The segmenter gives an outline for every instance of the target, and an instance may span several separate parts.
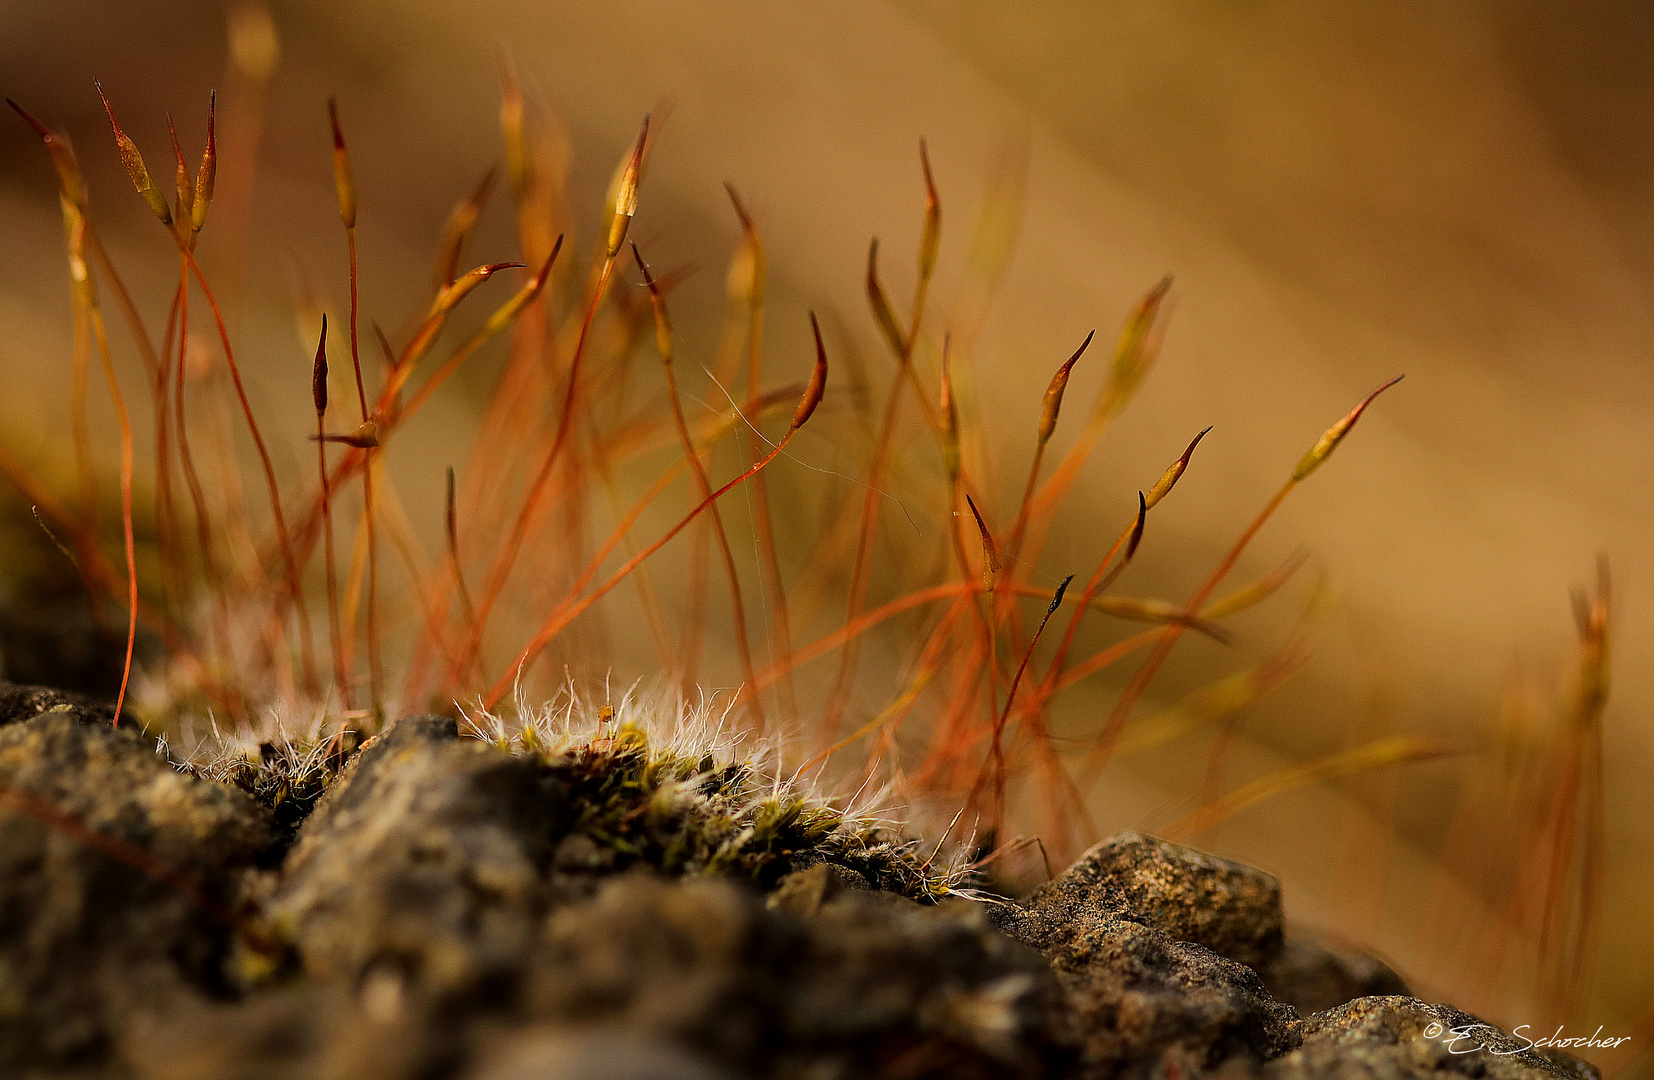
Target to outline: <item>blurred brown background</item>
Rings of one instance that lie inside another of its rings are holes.
[[[1654,997],[1654,784],[1654,663],[1653,459],[1645,446],[1654,418],[1654,9],[1639,3],[1214,2],[986,3],[979,0],[875,0],[785,5],[285,0],[273,12],[272,68],[245,259],[231,314],[254,391],[297,432],[309,417],[294,297],[312,287],[336,309],[344,281],[322,103],[340,96],[361,187],[364,308],[394,326],[422,301],[434,239],[453,203],[498,156],[496,54],[509,48],[529,85],[559,109],[571,135],[570,205],[590,217],[643,112],[668,104],[636,227],[662,262],[693,258],[701,268],[673,301],[688,351],[710,354],[722,309],[722,266],[737,234],[720,184],[732,180],[756,209],[769,247],[773,370],[802,373],[808,307],[882,380],[888,367],[860,292],[867,239],[883,239],[892,289],[906,297],[921,202],[915,143],[927,138],[946,210],[936,315],[946,321],[985,189],[1026,154],[1026,189],[1015,253],[972,351],[1005,453],[1002,483],[1019,481],[1045,379],[1090,328],[1109,340],[1137,295],[1172,271],[1177,302],[1160,367],[1092,462],[1049,547],[1044,576],[1090,571],[1097,536],[1128,518],[1134,497],[1200,427],[1217,426],[1176,495],[1155,517],[1128,592],[1185,597],[1326,423],[1388,375],[1409,376],[1267,530],[1242,566],[1258,574],[1304,542],[1342,587],[1342,610],[1311,668],[1249,713],[1234,769],[1247,775],[1339,747],[1352,727],[1482,737],[1517,658],[1560,678],[1572,648],[1567,596],[1605,552],[1615,575],[1619,622],[1607,729],[1608,861],[1600,965],[1588,1025],[1625,1035]],[[193,156],[206,89],[221,87],[220,122],[232,111],[223,5],[202,0],[122,4],[0,5],[2,89],[75,138],[93,186],[93,210],[155,324],[163,319],[175,260],[120,174],[91,81],[99,77],[162,178],[165,110],[187,127]],[[1389,782],[1299,791],[1233,818],[1204,843],[1282,874],[1291,913],[1379,948],[1429,993],[1523,1023],[1521,993],[1470,979],[1451,942],[1420,929],[1441,903],[1432,855],[1475,762],[1411,766]],[[0,124],[0,367],[6,443],[38,460],[66,452],[68,305],[52,179],[36,140],[20,123]],[[1198,779],[1205,752],[1196,745],[1112,772],[1097,807],[1108,824],[1162,823]],[[462,396],[422,423],[418,450],[392,464],[419,525],[437,528],[441,470],[469,438]],[[1160,689],[1168,697],[1234,664],[1211,642],[1189,641]],[[1292,620],[1292,602],[1238,624],[1243,656],[1261,656]],[[511,255],[510,222],[492,212],[471,249],[480,259]],[[1087,400],[1101,379],[1102,361],[1076,369],[1072,400]],[[852,472],[858,465],[818,443],[799,456]],[[203,258],[233,262],[208,233]],[[1458,895],[1461,916],[1492,900]],[[771,484],[814,483],[798,468]],[[1079,707],[1106,709],[1101,689]]]

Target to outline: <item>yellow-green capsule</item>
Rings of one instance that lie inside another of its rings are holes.
[[[194,197],[191,206],[191,224],[194,231],[200,231],[204,225],[215,188],[217,159],[215,129],[216,91],[210,94],[206,144],[196,176]]]
[[[103,92],[100,84],[95,84],[111,123],[122,163],[136,189],[162,223],[170,227],[173,222],[172,214],[164,196],[152,179],[135,144],[124,132],[115,117],[107,97]]]
[[[1310,475],[1326,460],[1348,433],[1365,410],[1380,393],[1399,382],[1404,377],[1398,375],[1372,391],[1348,413],[1327,430],[1299,462],[1292,475],[1293,481],[1299,481]]]
[[[611,260],[619,253],[638,203],[638,191],[650,119],[646,115],[633,149],[616,178],[609,201],[612,208],[612,213],[607,242],[607,255]]]
[[[341,219],[346,229],[353,229],[356,223],[357,203],[351,165],[339,122],[335,99],[330,99],[328,105],[333,143],[333,166]]]

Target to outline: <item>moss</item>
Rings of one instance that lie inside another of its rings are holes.
[[[278,860],[291,846],[296,834],[330,783],[359,747],[361,740],[355,732],[345,731],[334,737],[268,740],[244,748],[221,742],[205,760],[186,764],[187,771],[240,789],[271,810],[276,833],[272,856]]]
[[[748,761],[720,761],[711,752],[683,753],[655,742],[639,727],[584,741],[530,752],[569,789],[580,812],[571,831],[613,853],[615,870],[643,864],[673,875],[703,874],[745,880],[767,890],[793,870],[826,861],[856,871],[876,886],[918,899],[948,894],[948,873],[922,865],[915,845],[874,821],[848,814],[821,798],[778,784]]]
[[[717,721],[707,713],[664,699],[626,705],[626,718],[616,721],[612,710],[570,701],[560,713],[546,712],[510,723],[492,716],[469,724],[473,735],[502,753],[533,759],[569,793],[575,816],[568,835],[585,837],[597,848],[605,874],[644,866],[671,876],[715,876],[745,881],[767,891],[792,871],[826,862],[854,872],[875,888],[928,902],[957,894],[962,879],[954,860],[924,857],[932,851],[877,817],[865,806],[838,805],[824,793],[765,767],[771,747],[721,739]],[[215,737],[185,769],[240,789],[271,810],[278,830],[274,858],[283,857],[323,793],[363,743],[354,732],[325,738],[318,734],[237,745],[233,737]]]

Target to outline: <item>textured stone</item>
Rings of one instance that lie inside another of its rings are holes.
[[[743,1074],[823,1077],[974,1076],[1058,1076],[1075,1055],[1060,989],[1039,957],[996,934],[972,905],[929,907],[886,893],[849,889],[821,904],[813,918],[765,908],[757,894],[730,883],[704,880],[675,883],[631,874],[607,883],[592,901],[557,909],[548,926],[549,951],[536,959],[526,1010],[538,1017],[668,1042]]]
[[[302,826],[267,911],[279,932],[296,946],[307,973],[318,980],[380,978],[407,982],[424,994],[456,994],[515,971],[533,938],[543,906],[539,882],[564,832],[569,812],[566,792],[531,759],[509,755],[479,741],[459,739],[452,719],[416,716],[396,723],[387,733],[369,742],[337,779]]]
[[[1264,1067],[1260,1075],[1271,1080],[1309,1080],[1313,1078],[1432,1080],[1472,1077],[1488,1080],[1596,1080],[1596,1069],[1564,1054],[1526,1049],[1524,1041],[1457,1009],[1399,996],[1364,997],[1305,1019],[1302,1043],[1297,1049]],[[1455,1031],[1467,1033],[1456,1040]]]
[[[1198,945],[1174,940],[1160,931],[1126,920],[1102,920],[1069,940],[1050,957],[1068,993],[1070,1006],[1084,1035],[1087,1061],[1104,1075],[1156,1061],[1168,1055],[1202,1071],[1232,1059],[1261,1063],[1298,1045],[1300,1020],[1295,1011],[1270,997],[1254,971]]]
[[[773,910],[783,910],[806,916],[819,915],[822,905],[850,889],[870,889],[866,879],[852,870],[830,863],[820,863],[814,866],[793,872],[782,879],[766,899],[766,906]]]
[[[1292,1006],[1305,1015],[1330,1009],[1360,997],[1408,994],[1408,989],[1401,977],[1380,959],[1347,945],[1304,931],[1288,928],[1282,951],[1259,972],[1268,991],[1277,999]]]
[[[553,1028],[526,1032],[491,1054],[481,1067],[466,1076],[466,1080],[735,1080],[736,1075],[669,1043],[638,1037],[623,1030],[570,1030]]]
[[[28,720],[47,712],[63,713],[87,723],[109,725],[114,717],[114,703],[84,694],[38,686],[24,685],[0,681],[0,727]]]
[[[1036,890],[1027,900],[997,909],[996,924],[1012,937],[1048,952],[1104,921],[1122,919],[1155,929],[1174,939],[1203,946],[1237,963],[1261,968],[1280,951],[1282,937],[1280,891],[1277,879],[1258,870],[1140,834],[1125,833],[1092,847],[1060,876]]]
[[[277,868],[270,811],[238,789],[180,772],[135,732],[113,729],[69,698],[26,691],[0,735],[0,1076],[43,1070],[84,1080],[495,1080],[788,1079],[1220,1077],[1251,1080],[1592,1077],[1565,1056],[1523,1051],[1509,1035],[1485,1028],[1471,1054],[1453,1054],[1446,1033],[1475,1019],[1409,998],[1364,996],[1303,1018],[1295,1010],[1401,984],[1377,960],[1293,935],[1282,948],[1279,888],[1269,875],[1132,833],[1098,846],[1024,902],[921,904],[903,894],[892,864],[833,832],[825,811],[783,803],[736,822],[747,795],[720,793],[737,775],[698,767],[651,784],[665,766],[636,740],[563,755],[519,756],[459,735],[451,719],[411,717],[365,745],[328,787]],[[260,922],[229,914],[238,901],[263,905]]]
[[[185,985],[209,993],[224,989],[224,963],[235,935],[236,905],[243,872],[263,856],[272,836],[267,811],[238,791],[179,772],[138,735],[67,706],[0,726],[0,1076],[28,1067],[95,1065],[109,1054],[123,1016],[153,998]]]

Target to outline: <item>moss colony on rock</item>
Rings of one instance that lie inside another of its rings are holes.
[[[1128,738],[1150,746],[1242,712],[1307,661],[1321,611],[1318,589],[1297,632],[1250,669],[1213,676],[1169,718],[1133,723],[1153,679],[1188,630],[1227,641],[1223,620],[1275,595],[1304,560],[1219,592],[1274,511],[1329,459],[1390,379],[1360,400],[1310,446],[1185,603],[1110,594],[1206,434],[1168,439],[1165,470],[1088,540],[1084,568],[1041,565],[1056,514],[1159,355],[1169,278],[1136,302],[1106,359],[1087,360],[1090,334],[1048,381],[1028,465],[989,461],[999,409],[978,384],[973,344],[927,311],[942,242],[940,194],[922,143],[923,208],[910,315],[898,316],[871,243],[864,282],[874,331],[893,362],[884,395],[829,390],[829,339],[812,313],[787,384],[766,388],[764,247],[753,215],[730,187],[741,238],[729,273],[728,320],[705,384],[682,393],[667,301],[685,270],[655,273],[630,238],[655,128],[646,120],[620,164],[591,238],[561,203],[566,154],[507,66],[501,114],[517,260],[459,269],[490,184],[455,208],[423,311],[363,347],[353,166],[337,109],[329,109],[349,308],[306,302],[307,416],[302,431],[262,430],[198,245],[214,195],[217,147],[212,108],[193,180],[174,135],[178,194],[169,202],[105,100],[123,167],[163,230],[178,275],[165,321],[141,313],[91,221],[78,159],[65,138],[19,107],[56,166],[73,300],[74,497],[63,496],[0,445],[0,466],[93,597],[100,634],[120,621],[126,662],[108,703],[0,684],[0,1075],[122,1080],[439,1080],[1012,1077],[1526,1077],[1591,1075],[1579,1062],[1525,1050],[1494,1029],[1468,1054],[1427,1033],[1473,1019],[1413,998],[1384,963],[1284,926],[1278,883],[1266,874],[1133,833],[1094,846],[1090,791]],[[443,535],[433,544],[411,527],[385,459],[410,444],[409,423],[456,374],[493,363],[492,382],[463,470],[448,469]],[[1397,734],[1207,797],[1180,826],[1190,834],[1288,787],[1454,752],[1438,738]],[[662,691],[601,707],[572,696],[534,710],[563,684],[595,685],[618,653],[602,626],[620,599],[655,651],[636,665]],[[103,316],[116,309],[147,376],[154,439],[153,506],[134,499],[138,447]],[[120,561],[93,458],[88,392],[95,357],[120,418]],[[1581,606],[1581,724],[1594,733],[1607,686],[1607,579]],[[853,478],[816,467],[822,498],[765,486],[773,463],[824,443],[867,463]],[[1142,657],[1109,709],[1059,716],[1054,703],[1075,684]],[[976,250],[958,267],[962,325],[979,321],[1000,270]],[[1074,865],[1020,900],[1009,866],[1035,867],[1023,833]],[[1071,375],[1092,385],[1089,412],[1055,439]],[[677,626],[651,575],[686,553],[670,586],[685,616]],[[892,531],[887,506],[910,504],[939,527]],[[1589,926],[1569,893],[1544,906],[1564,929]],[[474,310],[497,278],[515,288],[481,319]],[[740,487],[747,515],[726,525],[719,499]],[[1228,736],[1216,739],[1206,775],[1224,777]],[[236,439],[257,454],[255,480],[238,473]],[[1581,808],[1600,788],[1557,780]],[[1129,623],[1132,634],[1102,636],[1095,615]],[[873,573],[876,552],[911,577]]]
[[[448,717],[405,718],[357,750],[308,756],[326,792],[284,829],[277,816],[306,798],[258,799],[169,757],[165,748],[67,695],[7,685],[0,694],[0,1068],[6,1075],[217,1080],[227,1077],[360,1080],[590,1078],[885,1077],[1593,1077],[1588,1067],[1488,1029],[1478,1050],[1457,1054],[1427,1030],[1476,1023],[1473,1017],[1408,997],[1399,978],[1374,959],[1283,929],[1278,883],[1259,871],[1131,833],[1098,846],[1023,901],[958,898],[992,883],[963,870],[939,870],[924,848],[713,751],[704,729],[664,722],[653,734],[601,712],[588,724],[544,718],[509,737],[464,737]]]

